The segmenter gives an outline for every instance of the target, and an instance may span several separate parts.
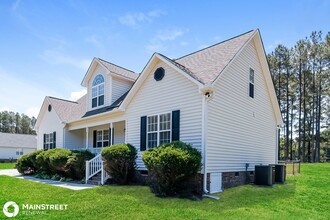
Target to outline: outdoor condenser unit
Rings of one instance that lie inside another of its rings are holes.
[[[280,183],[285,183],[286,177],[286,166],[283,164],[276,164],[275,167],[275,182]]]
[[[275,168],[271,165],[256,165],[255,168],[255,184],[258,185],[265,185],[272,186],[273,184],[273,168]]]

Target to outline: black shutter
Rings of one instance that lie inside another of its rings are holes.
[[[140,151],[145,151],[146,149],[146,135],[147,131],[146,133],[147,123],[147,118],[148,117],[145,116],[141,117],[140,130]]]
[[[43,134],[43,149],[46,150],[46,134]]]
[[[97,132],[95,129],[93,132],[93,148],[96,148],[97,136]]]
[[[53,148],[56,148],[56,132],[53,132]]]
[[[176,141],[180,140],[180,110],[177,110],[172,112],[172,141]]]

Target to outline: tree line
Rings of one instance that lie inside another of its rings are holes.
[[[284,123],[279,133],[279,143],[280,149],[279,154],[279,158],[283,160],[294,160],[298,159],[304,162],[319,162],[325,159],[326,149],[329,148],[330,138],[330,74],[330,32],[323,37],[322,31],[316,32],[315,30],[310,36],[296,42],[294,46],[290,48],[280,44],[267,56],[271,73]]]
[[[25,134],[31,134],[35,135],[37,133],[33,129],[36,122],[36,118],[34,117],[30,118],[30,117],[24,114],[21,114],[17,112],[16,113],[11,111],[3,111],[1,112],[0,113],[0,132],[6,133]]]

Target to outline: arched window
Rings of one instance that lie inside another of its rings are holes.
[[[92,86],[92,108],[99,106],[102,106],[104,103],[104,78],[103,76],[99,74],[94,79]]]

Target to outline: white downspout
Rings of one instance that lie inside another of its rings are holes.
[[[205,95],[203,93],[202,98],[202,145],[203,163],[203,189],[204,193],[209,193],[209,191],[207,189],[207,175],[206,170],[207,172],[206,166],[207,168],[206,158],[207,154],[206,147],[206,137],[207,119],[207,103]]]

